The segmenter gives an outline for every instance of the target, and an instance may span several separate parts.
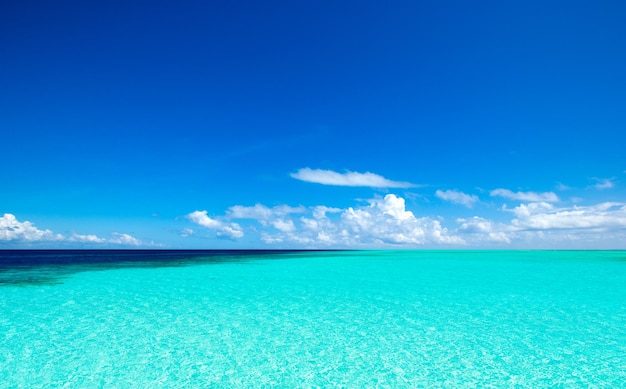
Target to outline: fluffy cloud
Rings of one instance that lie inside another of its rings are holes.
[[[408,182],[401,182],[389,180],[380,175],[368,172],[364,173],[352,172],[340,173],[329,170],[302,168],[295,173],[291,173],[291,177],[302,181],[326,185],[360,187],[387,188],[407,188],[417,186]]]
[[[269,228],[261,231],[261,240],[269,244],[287,243],[299,245],[347,247],[376,247],[388,245],[395,246],[417,246],[431,244],[456,244],[463,243],[462,239],[454,236],[437,220],[416,217],[411,211],[406,210],[404,199],[388,193],[384,198],[369,199],[365,205],[343,209],[321,206],[312,207],[308,209],[285,207],[269,208],[258,204],[253,207],[236,206],[229,208],[228,216],[240,218],[246,217],[256,219],[263,226]],[[295,213],[306,213],[297,219],[293,219],[288,215]]]
[[[403,198],[392,194],[363,201],[353,207],[337,208],[322,205],[305,208],[284,205],[272,208],[259,204],[250,207],[238,205],[229,208],[224,216],[212,219],[197,210],[189,220],[211,229],[219,230],[232,225],[236,226],[236,233],[243,237],[244,228],[266,244],[288,247],[338,248],[431,247],[496,247],[529,248],[607,248],[623,247],[626,236],[626,203],[608,202],[592,205],[557,206],[558,198],[552,193],[520,192],[514,193],[505,189],[498,189],[493,195],[506,197],[513,200],[521,198],[537,200],[520,202],[514,207],[504,205],[499,210],[493,209],[495,220],[480,214],[447,221],[440,217],[429,215],[418,216],[408,209]],[[464,202],[469,206],[479,200],[458,191],[438,191],[434,194],[449,201]],[[248,219],[243,227],[230,222],[235,219],[239,220]]]
[[[456,231],[468,242],[475,245],[488,242],[499,243],[517,243],[531,247],[544,246],[573,247],[569,245],[594,243],[596,246],[604,241],[611,242],[619,242],[626,238],[626,203],[602,203],[588,206],[556,207],[546,202],[520,204],[511,210],[505,207],[502,209],[513,214],[514,218],[506,222],[496,222],[480,217],[456,219],[459,226]]]
[[[188,219],[194,223],[209,229],[216,231],[216,235],[220,237],[225,237],[231,239],[237,239],[242,238],[244,234],[240,226],[235,223],[226,223],[219,220],[213,219],[207,216],[207,210],[201,211],[197,210],[187,215]]]
[[[128,245],[136,246],[145,245],[156,245],[153,243],[145,243],[130,235],[116,232],[112,233],[112,238],[108,239],[102,238],[92,234],[85,235],[74,233],[68,237],[54,233],[50,230],[41,230],[34,226],[34,224],[28,221],[20,222],[14,215],[6,213],[0,219],[0,241],[6,241],[14,243],[45,242],[56,242],[60,244],[72,243],[91,244]]]
[[[83,235],[74,233],[68,239],[68,241],[74,242],[89,243],[105,243],[106,239],[101,238],[96,235],[91,234],[87,235]]]
[[[462,218],[455,220],[459,225],[458,231],[462,234],[470,234],[466,239],[470,240],[473,243],[493,242],[500,243],[510,243],[512,238],[510,228],[503,224],[493,222],[493,221],[480,217],[476,216],[466,219]]]
[[[549,204],[545,203],[540,203],[522,204],[511,211],[518,217],[511,221],[511,225],[517,229],[540,230],[561,230],[565,229],[588,230],[609,230],[622,228],[626,228],[626,205],[623,203],[617,203],[608,202],[590,206],[576,206],[569,208],[556,208]]]
[[[126,245],[129,245],[138,246],[142,245],[142,242],[136,238],[128,234],[122,233],[114,232],[111,235],[114,237],[108,241],[111,243]]]
[[[478,202],[478,197],[474,195],[469,195],[459,191],[453,190],[448,190],[444,191],[438,190],[435,193],[436,196],[441,199],[447,201],[457,204],[463,205],[469,208],[473,207],[474,203]]]
[[[41,241],[46,241],[63,240],[63,235],[55,234],[49,230],[41,230],[34,226],[31,222],[27,221],[22,222],[18,221],[14,215],[6,213],[0,219],[0,241],[24,241],[28,242]]]
[[[533,202],[558,202],[559,200],[558,196],[555,193],[551,192],[538,193],[534,192],[512,192],[511,190],[499,188],[492,191],[490,193],[491,196],[498,196],[514,200]]]

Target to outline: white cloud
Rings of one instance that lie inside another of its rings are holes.
[[[183,228],[181,232],[180,233],[181,236],[186,237],[194,235],[194,230],[190,228]]]
[[[476,216],[467,219],[461,218],[456,220],[459,225],[459,232],[465,234],[473,234],[471,239],[472,243],[492,242],[501,243],[510,243],[512,237],[508,227],[502,224],[496,223],[490,220]]]
[[[286,220],[280,219],[273,222],[272,225],[277,229],[284,232],[292,232],[296,230],[296,228],[292,220]]]
[[[0,219],[0,241],[24,241],[28,242],[41,241],[52,241],[61,240],[65,239],[62,235],[54,233],[48,229],[44,230],[39,229],[30,222],[28,221],[20,222],[13,214],[5,213]]]
[[[329,170],[302,168],[295,173],[291,173],[291,177],[302,181],[326,185],[360,187],[387,188],[407,188],[414,187],[417,185],[407,182],[393,181],[377,174],[368,172],[364,173],[352,172],[340,173]]]
[[[143,245],[156,246],[154,242],[145,243],[128,234],[115,232],[111,234],[113,238],[105,239],[93,234],[83,234],[73,233],[68,237],[55,233],[48,229],[44,230],[39,229],[32,223],[28,221],[20,222],[14,215],[6,213],[0,219],[0,241],[8,241],[14,243],[46,242],[50,243],[55,242],[62,245],[68,243],[95,244],[130,245],[136,246]]]
[[[124,233],[113,232],[112,234],[113,238],[109,240],[110,243],[139,246],[143,243],[138,239],[128,234]]]
[[[514,200],[534,202],[558,202],[559,200],[558,196],[555,193],[551,192],[535,193],[537,192],[512,192],[511,190],[499,188],[491,191],[490,194],[492,196],[498,196]]]
[[[501,189],[494,194],[514,199],[527,198],[543,200],[520,203],[514,207],[502,206],[497,218],[491,219],[482,214],[446,222],[443,218],[431,215],[418,216],[408,209],[403,198],[392,194],[363,201],[351,207],[337,208],[322,205],[306,208],[285,205],[271,208],[260,204],[250,207],[239,206],[230,207],[222,218],[210,219],[204,212],[195,211],[200,214],[196,224],[203,224],[220,231],[234,218],[248,219],[247,224],[234,231],[243,236],[244,227],[268,245],[320,248],[324,247],[339,248],[434,247],[457,247],[461,246],[480,247],[541,248],[621,248],[626,240],[626,203],[608,202],[592,205],[557,206],[558,197],[550,192],[542,193],[529,192],[517,193]],[[449,196],[451,192],[440,191],[439,196]]]
[[[557,182],[557,186],[556,186],[559,191],[567,191],[572,189],[571,187],[560,182]]]
[[[146,243],[130,235],[125,233],[113,232],[111,234],[111,238],[107,239],[96,236],[98,235],[90,234],[83,235],[81,234],[74,233],[65,241],[72,242],[90,244],[101,244],[118,245],[141,246],[159,246],[153,242]]]
[[[514,218],[506,222],[497,222],[477,216],[470,218],[461,218],[456,220],[459,225],[457,231],[469,244],[476,245],[487,242],[512,244],[521,247],[558,247],[562,248],[581,247],[597,247],[604,245],[612,248],[619,247],[626,237],[626,204],[609,202],[586,206],[562,207],[558,208],[546,202],[521,204],[513,209],[502,209],[513,214]]]
[[[228,209],[227,216],[233,219],[254,219],[260,222],[264,225],[270,225],[274,223],[275,219],[280,218],[293,213],[303,213],[307,211],[303,206],[296,207],[292,207],[285,205],[281,205],[271,208],[261,204],[257,204],[253,206],[243,206],[239,205],[233,206]]]
[[[237,239],[242,238],[244,234],[241,228],[238,224],[234,223],[229,224],[209,217],[206,210],[202,211],[197,210],[187,215],[188,219],[194,223],[209,229],[212,230],[216,230],[216,235],[220,237],[226,237],[232,239]]]
[[[72,242],[94,243],[105,243],[106,239],[101,238],[96,235],[90,234],[86,235],[76,234],[78,233],[74,233],[67,239]]]
[[[613,188],[615,186],[614,181],[614,177],[612,178],[595,178],[595,177],[592,179],[596,181],[596,183],[593,187],[600,190]]]
[[[323,206],[312,207],[307,215],[300,217],[298,225],[293,222],[285,225],[289,228],[280,228],[278,233],[263,232],[261,238],[265,243],[291,243],[318,246],[357,247],[377,247],[406,245],[411,246],[418,246],[428,244],[455,244],[464,243],[461,239],[450,234],[446,228],[442,227],[439,221],[428,218],[418,218],[410,211],[406,210],[404,199],[392,194],[388,194],[383,198],[368,199],[367,205],[342,209]],[[338,214],[332,218],[327,214]]]
[[[471,209],[475,203],[480,199],[475,195],[469,195],[457,190],[448,190],[444,191],[438,190],[434,193],[437,197],[443,200],[453,202],[451,203],[463,205]]]
[[[622,228],[626,228],[626,205],[623,203],[616,203],[607,202],[590,206],[576,206],[569,208],[555,208],[546,203],[532,204],[522,204],[513,210],[517,218],[511,221],[511,225],[519,229],[544,230],[566,229],[591,230],[609,230]]]

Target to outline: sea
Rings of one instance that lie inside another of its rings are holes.
[[[403,388],[626,388],[626,251],[240,251],[0,250],[0,388]]]

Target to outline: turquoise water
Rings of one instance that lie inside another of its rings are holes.
[[[0,387],[19,388],[58,387],[369,387],[624,387],[626,383],[626,252],[502,251],[478,252],[436,251],[373,251],[277,254],[222,261],[195,261],[127,266],[107,265],[69,269],[63,266],[4,268],[4,282],[0,286]]]

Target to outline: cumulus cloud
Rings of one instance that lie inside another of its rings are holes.
[[[73,233],[68,239],[68,241],[74,242],[91,243],[105,243],[106,239],[101,238],[96,235],[90,234],[86,235],[76,234],[78,233]]]
[[[559,200],[558,196],[555,193],[551,192],[535,193],[537,192],[513,192],[508,189],[497,188],[499,189],[492,190],[490,193],[491,197],[498,196],[514,200],[533,202],[558,202]]]
[[[475,216],[471,218],[460,218],[455,221],[459,224],[459,232],[463,234],[472,234],[471,242],[475,243],[489,242],[504,243],[510,243],[512,238],[511,231],[506,225],[489,220],[478,216]]]
[[[609,202],[586,206],[558,207],[546,202],[520,204],[512,209],[502,208],[515,216],[506,222],[497,222],[477,216],[457,219],[458,227],[456,232],[471,244],[476,245],[487,242],[526,245],[530,247],[542,246],[555,247],[571,247],[582,242],[597,245],[608,239],[615,243],[619,242],[626,238],[626,204]]]
[[[113,238],[109,240],[112,243],[127,245],[132,245],[137,246],[142,245],[142,242],[138,239],[128,234],[124,233],[113,232],[112,234]]]
[[[417,185],[407,182],[393,181],[377,174],[368,172],[364,173],[352,172],[340,173],[330,170],[303,168],[291,174],[291,177],[302,181],[326,185],[360,187],[385,188],[407,188],[414,187]]]
[[[389,194],[382,198],[369,199],[365,205],[343,209],[324,206],[317,206],[306,209],[306,214],[297,219],[290,219],[284,214],[279,218],[274,214],[269,218],[267,212],[253,213],[256,215],[261,214],[265,218],[257,218],[262,225],[274,227],[275,231],[265,230],[261,232],[261,240],[269,244],[287,243],[314,246],[359,247],[402,246],[400,245],[417,246],[429,244],[456,244],[463,243],[461,239],[453,235],[436,220],[429,218],[419,218],[406,209],[404,199],[393,194]],[[240,216],[249,212],[231,212],[231,215]],[[257,211],[264,208],[255,205]],[[237,210],[243,209],[231,207]]]
[[[296,230],[296,228],[294,224],[291,220],[278,219],[271,224],[277,229],[284,232],[292,232]]]
[[[69,243],[116,245],[130,245],[135,246],[146,245],[155,246],[154,242],[145,243],[134,237],[128,234],[115,232],[111,234],[112,238],[106,239],[93,234],[83,234],[73,233],[69,236],[55,233],[48,229],[42,230],[34,226],[34,224],[28,221],[20,222],[14,215],[6,213],[0,219],[0,241],[5,241],[13,243],[52,242],[63,245]]]
[[[237,239],[242,238],[244,234],[240,226],[236,223],[228,223],[215,219],[209,217],[206,210],[200,211],[197,210],[187,215],[187,218],[194,223],[211,230],[215,230],[217,236],[232,239]]]
[[[13,214],[5,213],[0,219],[0,241],[24,241],[28,242],[41,241],[50,241],[61,240],[65,239],[62,235],[54,233],[48,229],[44,230],[39,229],[32,223],[28,221],[20,222]]]
[[[478,201],[478,197],[475,195],[469,195],[457,190],[448,190],[444,191],[438,190],[435,193],[436,196],[441,199],[447,201],[457,204],[463,205],[469,208],[472,208],[474,204]]]
[[[522,204],[512,210],[518,218],[512,220],[511,225],[519,229],[542,230],[568,229],[601,230],[607,230],[619,228],[626,228],[626,204],[622,203],[607,202],[589,206],[576,206],[568,208],[556,208],[549,204],[545,203],[540,203]]]
[[[196,211],[188,218],[197,224],[226,234],[225,227],[233,226],[233,233],[243,237],[244,230],[269,245],[322,248],[445,247],[585,248],[609,248],[622,247],[626,237],[626,203],[608,202],[591,205],[582,205],[570,202],[570,206],[564,206],[553,192],[515,192],[505,189],[492,190],[491,196],[500,196],[513,200],[527,199],[514,206],[504,205],[493,216],[477,215],[450,220],[434,215],[417,215],[407,208],[405,199],[394,194],[359,201],[351,207],[340,208],[323,205],[308,207],[283,205],[270,208],[262,204],[247,206],[238,205],[228,208],[223,216],[209,218],[204,211]],[[453,190],[444,191],[440,190],[434,194],[441,199],[465,205],[469,207],[479,201],[477,197]],[[241,227],[231,221],[245,220]]]

